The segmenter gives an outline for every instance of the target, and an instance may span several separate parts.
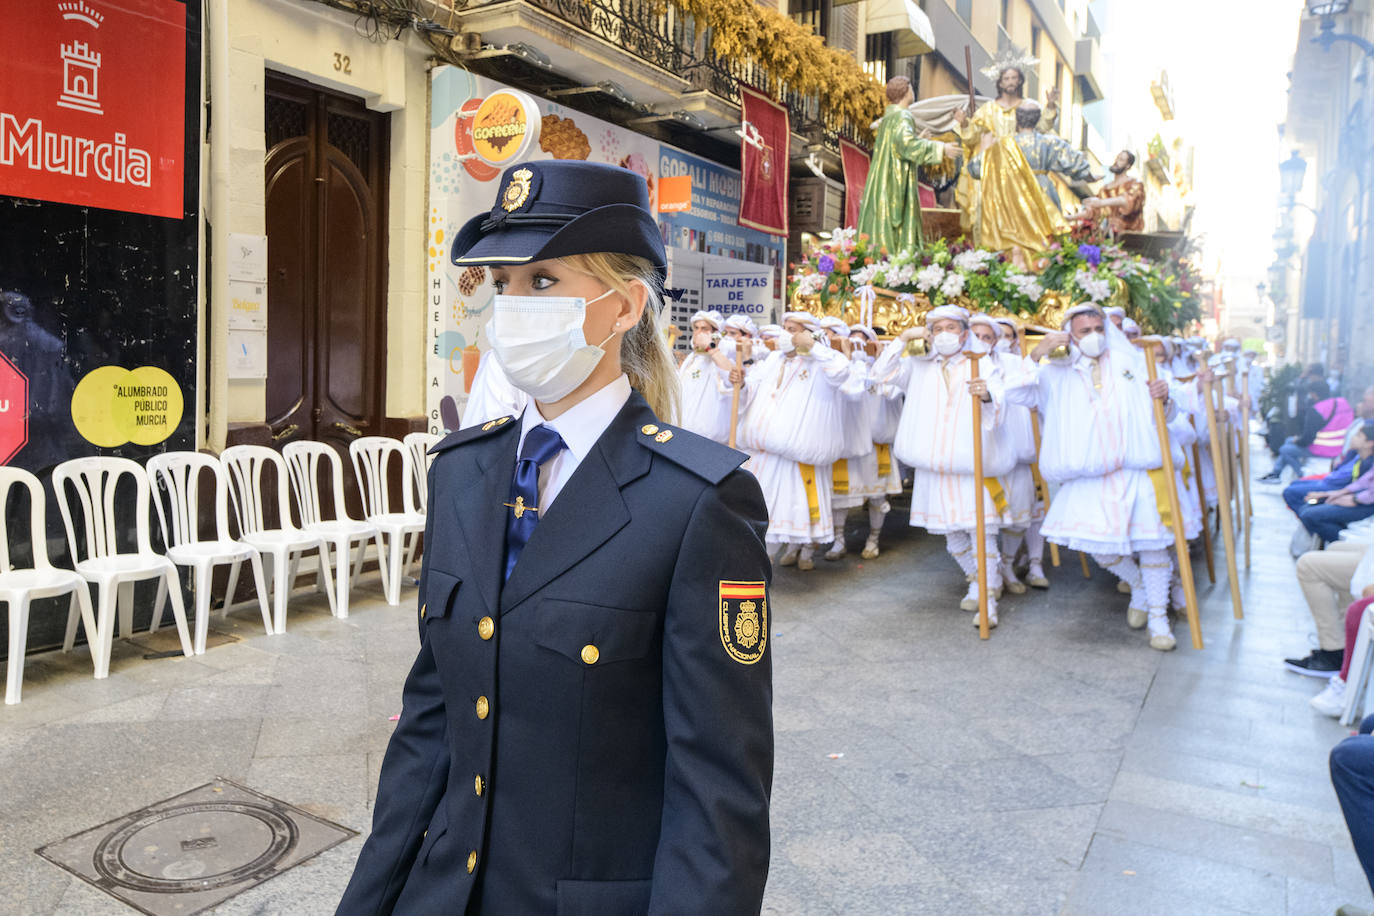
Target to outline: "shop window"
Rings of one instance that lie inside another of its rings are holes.
[[[791,0],[789,7],[790,15],[792,19],[802,25],[810,27],[814,33],[826,39],[830,38],[830,25],[823,13],[823,7],[827,5],[821,0]]]
[[[885,83],[890,77],[896,74],[889,69],[892,63],[894,50],[893,41],[893,36],[891,32],[867,34],[865,44],[865,55],[864,70],[880,82]]]

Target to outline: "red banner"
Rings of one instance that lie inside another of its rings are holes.
[[[0,81],[0,194],[176,218],[183,217],[185,117],[186,6],[176,0],[39,0],[23,4],[23,12],[6,18],[6,74]]]
[[[858,224],[862,197],[870,166],[870,157],[863,149],[849,141],[840,138],[840,146],[845,189],[845,228],[855,228]]]
[[[741,148],[741,196],[739,224],[774,235],[788,236],[788,197],[790,125],[786,107],[747,87],[740,85],[743,128],[746,136]]]

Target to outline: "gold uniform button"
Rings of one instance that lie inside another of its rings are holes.
[[[594,644],[587,644],[581,651],[581,657],[585,664],[592,665],[598,661],[599,657],[599,650]]]
[[[478,623],[478,629],[479,635],[482,640],[490,640],[494,634],[494,620],[489,616],[483,616]]]
[[[474,873],[477,861],[477,851],[471,851],[468,857],[466,865],[468,874]]]
[[[475,705],[475,709],[477,717],[484,720],[489,715],[489,700],[484,696],[479,696]]]
[[[653,424],[646,424],[641,429],[642,435],[651,436],[658,432],[659,428]]]
[[[425,617],[427,605],[422,604],[420,611],[420,615],[422,619]]]
[[[478,797],[482,796],[484,789],[484,782],[481,775],[475,776],[474,785],[475,793]]]

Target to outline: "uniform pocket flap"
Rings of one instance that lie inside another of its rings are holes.
[[[581,664],[599,665],[643,657],[653,644],[658,625],[658,616],[652,612],[613,608],[573,601],[546,599],[536,607],[535,624],[535,642]]]
[[[438,569],[431,568],[427,571],[423,598],[424,618],[428,619],[447,616],[462,580],[458,577]]]

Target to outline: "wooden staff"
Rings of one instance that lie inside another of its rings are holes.
[[[1252,522],[1251,477],[1249,443],[1250,421],[1250,374],[1247,367],[1242,378],[1242,428],[1240,432],[1240,455],[1244,500],[1244,515],[1246,523],[1244,538],[1244,557],[1245,569],[1249,571],[1251,563],[1251,532]]]
[[[1080,551],[1079,555],[1082,574],[1085,579],[1091,579],[1091,571],[1087,561],[1087,557],[1086,554]]]
[[[1223,465],[1222,448],[1229,450],[1230,445],[1219,438],[1216,399],[1217,391],[1215,377],[1204,383],[1209,437],[1211,442],[1211,455],[1218,493],[1218,510],[1225,548],[1234,618],[1243,619],[1243,609],[1239,589],[1234,540],[1235,533],[1230,508],[1230,494],[1227,487],[1226,470]]]
[[[1215,584],[1215,571],[1214,550],[1209,523],[1209,508],[1206,501],[1200,457],[1199,447],[1196,441],[1192,445],[1194,470],[1202,520],[1201,532],[1203,538],[1207,570],[1210,584]]]
[[[731,406],[730,429],[728,440],[728,446],[732,448],[736,447],[736,442],[742,384],[743,380],[733,386]],[[742,372],[743,366],[742,341],[737,341],[735,352],[735,368]]]
[[[1050,504],[1050,496],[1047,483],[1039,472],[1038,463],[1042,441],[1042,436],[1038,416],[1038,410],[1030,409],[1030,414],[1036,457],[1036,461],[1032,463],[1033,476],[1040,490],[1044,510],[1047,514]],[[1058,568],[1061,562],[1057,543],[1050,543],[1049,548],[1052,566]],[[1023,358],[1028,356],[1030,348],[1024,334],[1017,334]]]
[[[1187,618],[1193,647],[1201,651],[1203,647],[1192,568],[1178,493],[1169,434],[1166,421],[1163,401],[1151,396],[1157,434],[1161,451],[1163,470],[1165,474],[1178,564],[1185,594]],[[1150,383],[1157,381],[1157,370],[1153,348],[1162,345],[1162,341],[1158,336],[1141,337],[1138,343],[1145,348],[1145,361]]]
[[[990,636],[988,609],[987,561],[986,548],[986,525],[984,499],[985,487],[983,467],[982,418],[982,401],[978,395],[972,395],[973,452],[975,487],[974,499],[976,508],[976,535],[977,581],[979,593],[979,638],[986,641]],[[979,379],[979,353],[967,352],[970,365],[970,380]]]

